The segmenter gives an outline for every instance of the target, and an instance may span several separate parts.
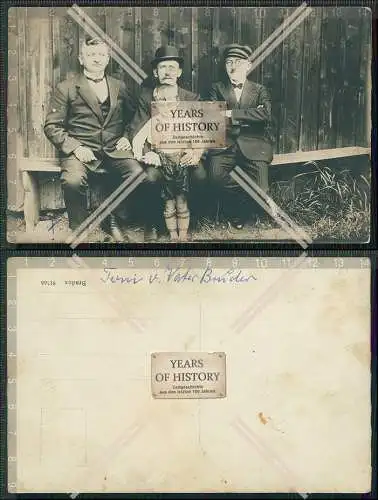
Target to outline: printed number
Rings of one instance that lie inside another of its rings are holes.
[[[8,490],[15,489],[16,489],[16,483],[11,482],[6,486],[8,486]]]
[[[8,55],[9,55],[13,56],[17,54],[17,51],[14,49],[8,49]]]
[[[108,262],[107,259],[105,259],[102,261],[102,265],[106,267],[108,266]]]
[[[153,16],[156,17],[159,15],[159,10],[158,8],[154,8],[153,11]]]
[[[268,266],[268,262],[266,258],[260,258],[256,259],[257,268],[267,268]]]
[[[265,9],[263,8],[255,8],[255,13],[257,18],[260,19],[265,17]]]
[[[8,378],[8,384],[15,384],[16,382],[16,378]]]
[[[315,268],[319,268],[319,263],[317,258],[308,257],[306,260],[308,264],[309,267]]]
[[[371,15],[371,9],[368,7],[362,7],[360,10],[360,14],[362,14],[364,16]]]
[[[367,258],[361,258],[360,260],[360,264],[361,268],[369,268],[370,266],[370,260]]]
[[[49,267],[54,267],[55,265],[56,260],[55,259],[54,257],[50,257],[49,259],[50,263]]]
[[[234,268],[238,268],[239,264],[239,260],[236,258],[235,257],[232,261],[232,267]]]
[[[17,81],[17,79],[16,75],[9,75],[8,77],[8,81]]]
[[[133,257],[129,257],[128,261],[130,266],[134,266],[135,264],[135,259]]]
[[[207,258],[206,261],[206,267],[212,267],[212,260],[211,258]]]
[[[185,264],[187,259],[185,258],[181,258],[180,267],[184,267]]]
[[[48,15],[52,17],[53,16],[55,15],[55,9],[52,7],[48,9]]]
[[[102,15],[106,15],[106,8],[104,7],[100,7],[99,9],[98,7],[97,14],[101,16]]]
[[[206,7],[205,10],[205,16],[208,17],[210,16],[210,8]]]
[[[158,259],[154,259],[153,263],[154,267],[159,267],[160,265],[160,260]]]
[[[12,134],[17,132],[17,129],[14,127],[10,128],[10,126],[7,130],[7,131],[8,134]]]
[[[15,410],[16,408],[16,404],[12,403],[9,403],[8,405],[8,409],[11,410]]]
[[[343,15],[343,9],[339,7],[335,7],[334,6],[333,11],[334,16],[338,17],[342,17]]]
[[[15,306],[16,306],[17,302],[16,299],[8,299],[7,303],[8,305],[8,307]]]
[[[344,266],[344,259],[342,258],[335,258],[334,261],[335,267],[338,268],[343,268]]]
[[[8,159],[15,159],[17,158],[16,155],[17,154],[11,153],[9,154],[8,155]]]
[[[16,332],[16,327],[12,325],[10,326],[8,326],[7,330],[9,333],[13,333]]]
[[[17,460],[15,456],[9,456],[8,458],[8,462],[16,462]]]

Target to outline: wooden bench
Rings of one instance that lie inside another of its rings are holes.
[[[38,181],[38,173],[43,172],[60,173],[60,167],[57,158],[46,159],[22,158],[19,162],[19,169],[22,173],[22,179],[24,191],[24,214],[26,226],[26,231],[33,231],[39,222],[40,206],[40,197]],[[300,151],[292,153],[280,154],[276,154],[271,164],[273,166],[288,166],[298,164],[303,164],[310,162],[366,155],[370,155],[370,148],[356,146],[330,149],[307,151]]]

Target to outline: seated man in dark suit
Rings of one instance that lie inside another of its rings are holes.
[[[143,169],[133,156],[127,130],[128,120],[132,112],[129,106],[130,97],[124,83],[105,74],[105,70],[109,62],[109,53],[107,45],[99,39],[87,38],[81,48],[79,59],[84,72],[58,84],[45,123],[44,130],[47,137],[59,151],[62,171],[61,177],[70,229],[74,230],[88,217],[86,192],[88,188],[88,177],[101,171],[106,173],[108,190],[113,189],[127,179],[137,176]],[[123,241],[123,236],[118,226],[116,216],[112,214],[108,230],[113,239],[118,242]],[[114,212],[115,215],[121,207],[117,207]]]
[[[246,79],[251,66],[249,58],[252,54],[251,47],[233,44],[226,47],[223,55],[226,73],[226,80],[214,83],[209,94],[209,100],[218,101],[225,101],[227,105],[226,117],[228,122],[226,132],[227,147],[222,150],[213,150],[209,152],[209,172],[211,181],[215,189],[216,197],[220,200],[224,215],[230,224],[237,229],[242,229],[248,215],[247,205],[251,206],[252,201],[243,189],[232,178],[229,174],[232,169],[238,165],[264,190],[268,190],[268,166],[273,157],[272,143],[269,134],[269,127],[271,119],[271,102],[270,97],[265,87]]]

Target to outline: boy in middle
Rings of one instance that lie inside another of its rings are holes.
[[[191,101],[198,100],[198,96],[179,87],[177,82],[182,73],[182,60],[176,48],[171,46],[166,46],[157,49],[153,63],[153,74],[158,83],[154,89],[143,88],[139,97],[136,112],[130,126],[131,134],[133,138],[133,151],[136,159],[146,164],[148,168],[157,169],[162,187],[161,192],[164,203],[164,216],[166,225],[169,232],[171,241],[187,241],[190,216],[188,201],[188,197],[190,178],[190,168],[194,169],[193,174],[197,181],[206,179],[204,167],[200,162],[203,150],[183,149],[167,149],[152,147],[151,132],[151,103],[154,101],[167,103],[167,109],[177,101]]]

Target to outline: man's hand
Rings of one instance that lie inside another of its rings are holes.
[[[116,146],[116,150],[121,151],[128,151],[132,149],[131,145],[129,141],[126,137],[122,137],[117,141]]]
[[[96,160],[96,158],[93,152],[90,148],[83,146],[78,146],[73,152],[76,158],[83,163],[88,163],[94,160]]]
[[[147,164],[156,166],[156,167],[161,165],[160,158],[158,154],[152,151],[151,151],[147,153],[140,159]]]

